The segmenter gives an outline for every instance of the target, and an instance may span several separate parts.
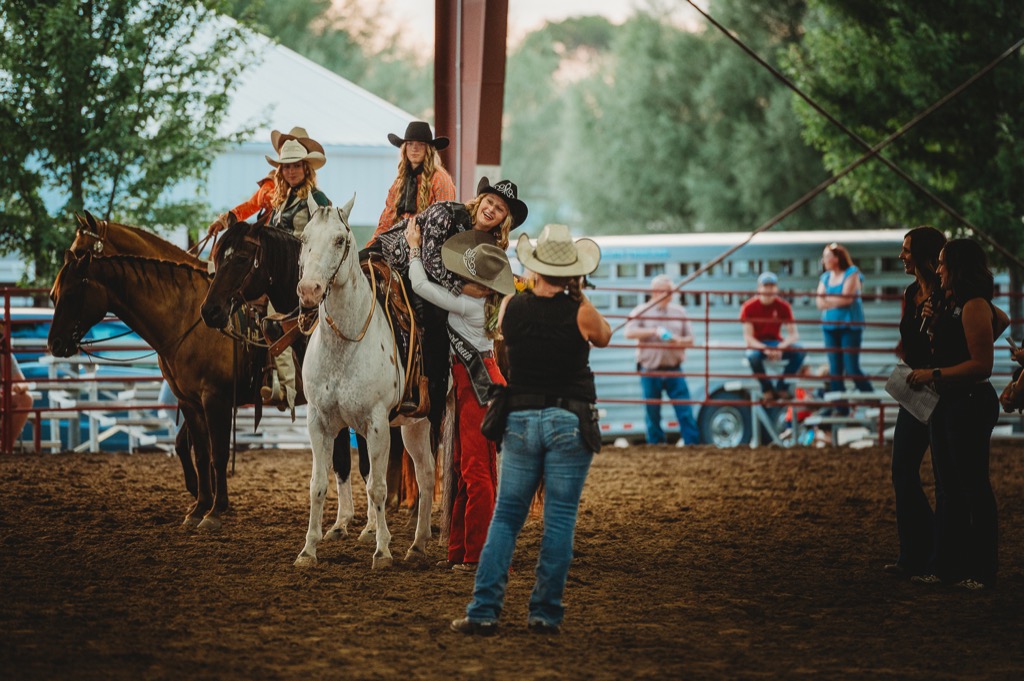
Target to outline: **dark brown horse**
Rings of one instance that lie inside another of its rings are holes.
[[[226,327],[231,316],[243,304],[254,301],[266,295],[277,312],[289,313],[298,309],[298,293],[300,239],[289,233],[262,225],[236,222],[223,232],[212,255],[216,273],[202,308],[203,319],[211,327],[221,329]],[[389,458],[387,483],[389,492],[389,505],[398,505],[401,500],[401,492],[406,486],[403,482],[403,449],[400,437],[393,445]],[[349,475],[351,465],[349,439],[349,428],[344,428],[335,440],[333,458],[334,471],[344,479]],[[359,467],[364,479],[369,475],[369,460],[364,440],[359,437]],[[307,338],[301,335],[297,342],[296,355],[301,363]],[[416,498],[415,478],[410,471],[412,489],[411,500]]]
[[[221,514],[228,508],[227,471],[232,405],[252,403],[257,385],[247,379],[250,364],[245,352],[235,353],[232,340],[202,325],[199,310],[210,284],[205,263],[156,236],[148,247],[162,250],[161,256],[126,254],[96,255],[96,248],[83,247],[76,238],[80,253],[69,250],[51,293],[55,308],[49,339],[50,351],[57,356],[69,356],[77,352],[83,334],[112,311],[157,351],[162,372],[177,398],[191,438],[197,483],[196,501],[186,516],[184,526],[217,529],[221,526]],[[237,374],[238,395],[233,394]],[[238,355],[237,369],[233,358]]]

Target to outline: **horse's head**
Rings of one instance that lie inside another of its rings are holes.
[[[318,306],[337,277],[346,280],[352,270],[358,271],[358,250],[354,244],[354,236],[348,224],[348,219],[355,197],[354,195],[346,205],[339,209],[332,206],[311,208],[311,217],[303,232],[299,266],[300,279],[297,288],[302,308],[312,308]]]
[[[88,211],[83,215],[76,213],[75,217],[78,224],[75,239],[70,248],[72,252],[79,254],[90,252],[101,254],[106,246],[109,223],[105,221],[99,221]]]
[[[67,357],[75,354],[85,333],[104,318],[108,310],[107,288],[90,279],[93,255],[88,251],[80,255],[68,250],[65,254],[64,264],[57,276],[50,295],[55,307],[48,339],[48,346],[52,354],[58,357]]]
[[[207,325],[213,328],[225,328],[230,316],[242,302],[255,299],[267,293],[270,281],[268,269],[264,264],[265,249],[261,237],[266,228],[251,225],[245,222],[235,222],[223,234],[211,255],[216,273],[201,309],[203,319]]]

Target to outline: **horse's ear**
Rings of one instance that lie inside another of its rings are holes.
[[[316,202],[313,195],[312,191],[307,198],[307,205],[309,213],[311,217],[316,214],[320,207]]]
[[[347,224],[355,199],[355,192],[352,197],[340,210],[340,212]]]
[[[79,226],[79,229],[84,228],[88,226],[87,222],[84,216],[83,216],[76,211],[74,214],[74,216]]]
[[[87,224],[93,231],[98,231],[97,221],[93,215],[86,209],[85,213]]]

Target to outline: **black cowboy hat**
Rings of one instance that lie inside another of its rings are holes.
[[[423,121],[413,121],[408,124],[404,137],[401,138],[392,133],[388,133],[388,138],[391,144],[400,148],[402,144],[408,141],[422,142],[430,145],[439,150],[445,149],[449,144],[449,139],[446,137],[441,137],[433,138],[429,124]]]
[[[518,198],[518,186],[509,180],[502,180],[491,186],[486,176],[479,181],[477,188],[477,196],[487,193],[499,196],[506,202],[513,220],[513,227],[519,227],[527,219],[528,213],[527,204]]]

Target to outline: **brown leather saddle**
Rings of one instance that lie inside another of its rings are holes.
[[[374,290],[380,304],[385,312],[395,340],[397,358],[405,370],[405,388],[400,403],[389,416],[392,420],[395,416],[426,417],[430,408],[427,376],[423,372],[423,359],[421,339],[422,328],[411,303],[404,279],[394,271],[380,255],[373,253],[359,263]]]

